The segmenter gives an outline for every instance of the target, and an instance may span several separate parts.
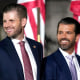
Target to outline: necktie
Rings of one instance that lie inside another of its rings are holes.
[[[70,56],[68,57],[69,61],[69,66],[72,77],[72,80],[77,80],[77,74],[75,66],[73,60],[74,56]]]
[[[25,76],[25,80],[33,80],[33,75],[31,66],[30,62],[29,57],[25,49],[24,42],[22,41],[20,42],[19,42],[21,50],[23,60],[24,68]]]

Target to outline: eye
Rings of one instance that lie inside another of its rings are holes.
[[[58,31],[58,34],[62,34],[63,32],[62,31]]]
[[[14,22],[14,20],[10,20],[10,22]]]
[[[72,34],[72,32],[68,31],[67,34]]]
[[[3,20],[3,23],[7,22],[5,21],[7,20]]]

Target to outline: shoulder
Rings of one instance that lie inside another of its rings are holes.
[[[40,43],[32,39],[26,37],[27,41],[35,43]]]
[[[40,52],[43,53],[43,48],[42,44],[36,41],[29,38],[26,38],[30,46],[36,46],[36,48],[39,52],[40,54]]]
[[[26,38],[28,42],[30,45],[34,45],[41,46],[42,48],[42,44],[32,39],[28,38]]]
[[[42,73],[43,73],[43,75],[48,75],[46,77],[48,77],[49,79],[51,78],[52,79],[52,76],[54,78],[56,76],[57,63],[55,59],[56,58],[55,54],[56,54],[56,52],[53,53],[50,55],[46,57],[44,57],[44,59],[42,60]],[[44,76],[45,77],[45,76]],[[54,77],[53,76],[54,76]]]
[[[48,56],[43,59],[46,59],[51,60],[55,60],[55,59],[58,55],[60,52],[61,51],[57,50],[56,51],[52,53]]]
[[[55,66],[56,62],[56,59],[59,51],[58,50],[54,52],[50,55],[48,56],[46,56],[43,60],[43,62],[48,64],[48,66],[52,64],[53,65],[54,64]]]
[[[5,38],[4,39],[0,41],[0,45],[2,45],[8,43],[10,40],[11,39],[7,37]]]

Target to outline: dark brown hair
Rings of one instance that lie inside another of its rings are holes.
[[[74,19],[70,17],[66,17],[66,18],[61,19],[58,24],[57,29],[57,34],[58,32],[59,26],[61,23],[64,24],[74,24],[75,26],[75,32],[76,36],[78,34],[80,34],[80,26],[79,22]]]
[[[27,12],[26,8],[22,5],[14,3],[10,4],[9,4],[5,6],[3,10],[3,14],[10,11],[15,10],[16,10],[20,18],[27,18]]]

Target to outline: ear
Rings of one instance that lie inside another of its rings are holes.
[[[80,37],[80,34],[79,33],[76,37],[76,41],[77,43]]]
[[[22,23],[21,24],[24,28],[27,22],[27,19],[26,18],[22,18]]]

